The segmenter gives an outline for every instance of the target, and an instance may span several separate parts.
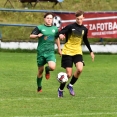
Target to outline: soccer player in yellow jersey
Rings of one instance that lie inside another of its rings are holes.
[[[82,41],[83,41],[87,47],[89,49],[92,60],[93,62],[95,56],[91,48],[87,37],[88,31],[88,30],[83,24],[84,15],[83,17],[84,12],[80,10],[75,13],[76,18],[76,22],[68,25],[59,32],[59,38],[62,40],[66,38],[66,41],[62,50],[62,54],[61,67],[65,68],[66,70],[66,72],[68,76],[68,78],[72,77],[68,85],[67,86],[68,89],[71,95],[74,96],[75,94],[73,89],[73,85],[75,84],[79,77],[82,72],[84,63],[83,61],[82,50],[82,45],[81,47]],[[62,83],[58,89],[58,97],[63,97],[63,90],[66,84],[67,83]],[[75,71],[72,76],[72,70],[73,64],[74,63],[76,67],[76,69]]]

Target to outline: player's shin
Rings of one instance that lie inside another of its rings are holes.
[[[66,81],[65,83],[61,83],[59,89],[62,90],[63,90],[66,84]]]
[[[75,75],[73,75],[71,80],[70,83],[72,85],[76,84],[74,83],[79,79],[73,76]]]
[[[37,77],[37,88],[38,86],[37,91],[40,92],[42,91],[42,87],[41,83],[42,81],[42,77],[40,78]]]

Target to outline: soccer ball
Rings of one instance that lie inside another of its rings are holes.
[[[67,74],[63,72],[60,72],[59,74],[58,72],[57,79],[59,82],[60,83],[66,83],[68,80]]]
[[[61,18],[59,16],[55,16],[53,19],[53,25],[57,27],[58,28],[60,28],[61,24]]]

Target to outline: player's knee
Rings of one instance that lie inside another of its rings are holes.
[[[67,73],[67,77],[70,78],[72,75],[72,73]]]
[[[78,69],[77,74],[81,74],[82,73],[82,69]]]
[[[43,73],[44,69],[42,69],[38,71],[38,76],[41,76]]]
[[[51,68],[51,71],[54,71],[55,69],[56,68]]]
[[[55,66],[51,66],[50,69],[52,71],[56,70],[55,69]]]

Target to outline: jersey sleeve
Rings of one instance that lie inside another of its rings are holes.
[[[35,28],[34,28],[32,32],[30,33],[32,34],[37,35],[42,32],[38,29],[38,27],[37,27]]]
[[[68,25],[65,27],[60,31],[59,30],[59,34],[65,34],[70,32],[70,25]]]
[[[88,33],[88,29],[87,28],[84,34],[83,39],[83,40],[85,44],[89,50],[91,53],[92,51],[92,49],[91,48],[87,37]]]

